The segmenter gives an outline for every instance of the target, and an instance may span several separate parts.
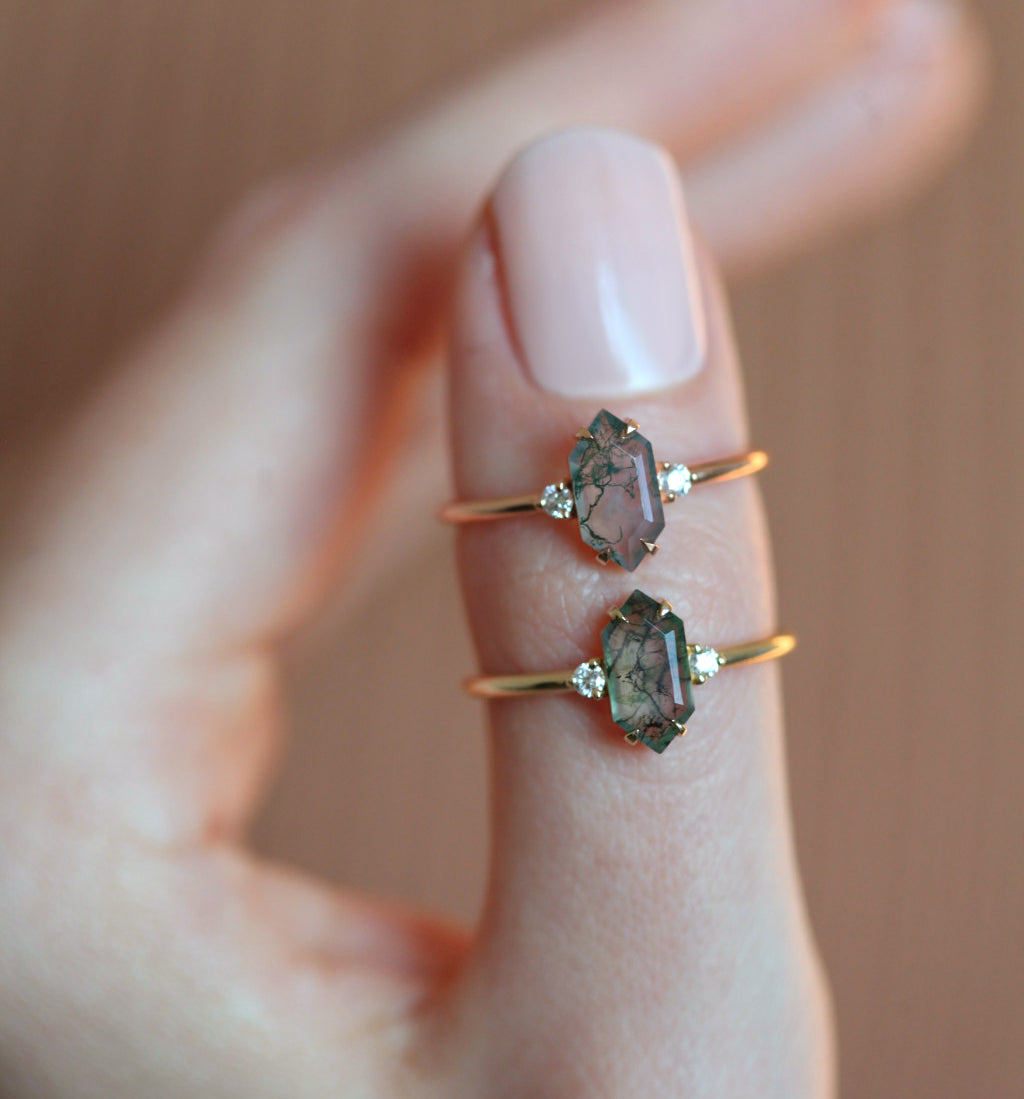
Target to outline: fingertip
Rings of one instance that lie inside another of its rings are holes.
[[[987,82],[986,50],[976,22],[960,5],[944,0],[912,0],[892,5],[879,16],[860,56],[760,133],[725,147],[689,172],[687,186],[697,218],[730,278],[745,275],[806,247],[812,241],[873,216],[904,199],[947,162],[962,145],[981,107]]]

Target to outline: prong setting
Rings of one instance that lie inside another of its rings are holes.
[[[637,590],[620,607],[609,610],[610,621],[602,632],[603,660],[612,718],[625,733],[636,733],[641,744],[661,753],[679,733],[679,729],[694,711],[693,690],[683,623],[671,610],[669,604]]]
[[[690,645],[688,649],[688,659],[692,681],[698,685],[705,683],[716,674],[720,667],[724,665],[724,658],[712,647],[700,645]]]
[[[573,495],[570,487],[564,482],[559,482],[545,487],[539,499],[537,506],[549,516],[555,519],[566,519],[571,518],[575,510]]]
[[[652,556],[656,554],[659,548],[656,542],[641,539],[641,543],[648,555]]]
[[[606,690],[606,677],[604,669],[600,662],[594,659],[582,663],[575,668],[570,679],[570,684],[582,698],[597,699],[604,697]]]
[[[641,542],[648,539],[654,545],[665,524],[658,474],[650,442],[639,431],[636,424],[602,409],[579,435],[569,455],[569,471],[582,540],[597,554],[608,550],[607,560],[629,571],[636,569],[649,554]]]
[[[688,466],[679,463],[659,462],[658,482],[663,502],[673,502],[677,497],[688,495],[693,485],[693,475]]]

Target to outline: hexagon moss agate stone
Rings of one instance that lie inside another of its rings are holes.
[[[576,510],[584,541],[599,553],[606,552],[611,560],[628,570],[633,571],[647,554],[643,541],[654,542],[666,525],[655,464],[650,443],[638,433],[627,434],[627,424],[603,409],[588,427],[593,439],[581,438],[570,454],[569,463]]]
[[[615,618],[602,633],[605,670],[613,720],[628,733],[635,733],[640,741],[660,754],[680,731],[672,722],[684,723],[694,711],[693,692],[682,619],[670,612],[662,614],[661,604],[637,589],[619,609],[623,618]]]

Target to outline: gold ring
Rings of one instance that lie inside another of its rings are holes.
[[[671,604],[635,590],[622,605],[607,612],[612,620],[602,633],[603,659],[588,660],[571,669],[542,673],[470,678],[464,687],[474,697],[493,699],[573,692],[590,699],[609,698],[613,720],[625,731],[625,740],[632,744],[642,743],[660,754],[676,736],[686,733],[685,723],[695,710],[692,686],[704,683],[724,667],[757,663],[780,658],[793,650],[797,639],[785,633],[755,641],[720,648],[686,644],[683,621],[673,613]]]
[[[569,480],[547,485],[541,492],[494,499],[451,503],[441,511],[442,520],[453,523],[469,523],[539,512],[556,519],[578,518],[582,540],[596,551],[599,563],[613,562],[630,571],[659,548],[656,540],[665,527],[663,505],[688,494],[694,485],[726,481],[756,473],[766,466],[769,458],[763,451],[754,451],[698,464],[655,463],[650,442],[639,433],[636,421],[619,419],[602,409],[589,426],[577,432],[577,442],[569,456]]]

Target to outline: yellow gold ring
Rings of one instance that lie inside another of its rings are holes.
[[[756,473],[766,466],[769,458],[763,451],[753,451],[699,464],[655,463],[650,442],[639,433],[636,421],[620,419],[602,409],[589,426],[577,432],[577,442],[569,456],[569,480],[550,484],[540,492],[494,499],[451,503],[441,511],[442,520],[453,523],[471,523],[539,512],[555,519],[578,519],[582,540],[594,549],[601,564],[613,562],[632,572],[647,556],[657,553],[657,540],[665,525],[663,505],[688,494],[695,485],[732,480]]]
[[[792,651],[797,641],[792,635],[779,634],[756,641],[717,648],[686,643],[683,623],[667,601],[654,599],[637,589],[621,606],[609,610],[610,624],[602,631],[603,658],[588,660],[571,669],[542,673],[470,678],[465,684],[466,691],[477,698],[496,699],[575,691],[585,699],[609,698],[613,720],[623,729],[628,743],[642,743],[660,754],[676,736],[686,733],[685,723],[694,712],[693,686],[705,683],[722,668],[777,659]]]

